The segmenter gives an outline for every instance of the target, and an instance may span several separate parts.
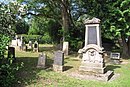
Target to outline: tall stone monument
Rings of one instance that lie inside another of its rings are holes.
[[[84,21],[86,29],[85,36],[85,45],[82,50],[81,48],[78,52],[83,54],[82,60],[81,64],[79,68],[80,71],[84,71],[91,72],[99,74],[104,74],[106,72],[105,69],[106,68],[105,65],[103,55],[103,48],[101,42],[101,32],[99,27],[100,21],[100,19],[96,18],[89,19],[89,18]]]

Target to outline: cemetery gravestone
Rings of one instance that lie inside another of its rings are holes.
[[[15,48],[13,47],[8,47],[8,58],[14,58],[12,59],[16,60],[15,55]]]
[[[63,42],[63,49],[64,55],[66,55],[67,57],[68,53],[69,43],[67,42]]]
[[[64,53],[61,51],[56,51],[54,54],[54,59],[53,70],[58,72],[62,72],[63,71],[64,61]]]
[[[37,40],[36,42],[35,40],[33,50],[34,52],[38,52],[39,48]]]
[[[28,49],[32,49],[33,46],[32,41],[29,41],[28,46],[29,44]]]
[[[110,55],[111,61],[115,64],[120,64],[120,53],[111,53]]]
[[[45,68],[46,62],[46,55],[42,53],[43,54],[39,54],[38,62],[37,67],[38,68]]]
[[[111,72],[110,70],[109,75],[106,76],[109,76],[105,78],[104,77],[103,75],[106,75],[103,73],[107,72],[105,71],[105,67],[106,69],[104,60],[103,55],[103,48],[101,42],[101,35],[100,31],[101,32],[99,27],[100,19],[94,18],[90,19],[86,19],[85,22],[86,31],[85,34],[85,44],[84,48],[79,50],[78,52],[83,54],[82,59],[81,66],[80,64],[79,70],[81,71],[92,72],[97,74],[97,75],[104,74],[102,75],[101,76],[101,77],[108,80],[110,76],[114,75],[113,74],[112,70]]]

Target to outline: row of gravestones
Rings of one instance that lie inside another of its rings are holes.
[[[54,71],[61,72],[63,71],[64,63],[64,55],[63,51],[55,51],[54,56],[53,69]],[[45,54],[43,53],[41,54],[39,54],[38,62],[37,67],[38,68],[46,68],[46,61],[47,59]]]
[[[39,45],[37,41],[34,42],[34,45],[30,40],[28,44],[29,45],[24,44],[20,46],[19,45],[20,50],[26,51],[29,50],[36,52],[40,51],[39,50]]]
[[[25,37],[21,36],[20,37],[19,39],[17,35],[16,36],[14,40],[13,39],[10,46],[14,47],[18,46],[20,50],[27,51],[29,48],[29,50],[33,50],[34,52],[38,52],[39,48],[38,43],[37,41],[34,42],[34,46],[32,42],[33,41],[29,41],[28,45],[25,44],[25,42],[23,42],[23,38]]]

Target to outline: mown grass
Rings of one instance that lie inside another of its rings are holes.
[[[124,63],[124,61],[126,62],[125,64],[117,65],[109,64],[107,68],[114,71],[115,74],[120,74],[117,78],[111,81],[106,82],[90,80],[82,80],[72,77],[68,76],[69,73],[77,71],[80,65],[80,59],[79,59],[76,57],[78,56],[73,54],[65,57],[65,71],[61,73],[55,72],[52,69],[53,60],[54,50],[52,46],[51,47],[49,46],[41,45],[44,53],[46,53],[48,57],[47,58],[47,68],[45,69],[40,69],[36,68],[37,64],[38,58],[39,53],[30,52],[16,51],[17,62],[22,62],[24,63],[24,67],[19,71],[18,76],[17,74],[19,80],[17,84],[15,85],[18,87],[130,87],[130,60],[123,60]]]

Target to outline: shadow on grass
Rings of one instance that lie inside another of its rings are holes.
[[[39,52],[48,51],[54,50],[54,47],[39,47]]]
[[[52,66],[53,60],[49,59],[48,58],[46,62],[47,62],[46,66],[48,66],[44,69],[37,68],[37,66],[38,58],[34,57],[17,57],[17,58],[16,62],[20,63],[23,62],[24,63],[24,67],[17,73],[18,80],[18,84],[17,82],[16,87],[26,87],[24,86],[29,85],[33,83],[35,84],[39,78],[39,77],[38,73],[43,70],[46,70],[44,71],[48,72],[52,71]]]
[[[120,66],[116,65],[107,65],[106,68],[107,72],[109,70],[113,71],[117,68],[122,68]]]
[[[64,66],[63,72],[64,71],[66,71],[74,67],[72,66]]]

